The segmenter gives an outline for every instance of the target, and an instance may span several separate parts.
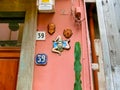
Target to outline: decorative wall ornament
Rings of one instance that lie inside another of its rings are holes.
[[[73,34],[71,29],[67,28],[68,29],[64,29],[63,34],[65,37],[66,38],[70,38],[72,35]]]
[[[80,22],[81,18],[81,11],[80,7],[76,7],[75,10],[75,22]]]
[[[46,65],[47,63],[47,59],[48,59],[46,54],[42,53],[43,54],[37,54],[35,58],[35,61],[36,65]]]
[[[15,31],[19,30],[19,24],[16,22],[10,22],[9,25],[9,27],[11,31]]]
[[[75,57],[74,65],[75,77],[74,90],[82,90],[81,79],[82,63],[81,65],[81,50],[80,43],[78,42],[76,42],[74,48],[74,59]]]
[[[76,24],[81,24],[83,20],[84,22],[85,18],[82,18],[81,7],[78,6],[77,8],[76,6],[74,7],[72,6],[71,10],[71,14],[73,17]]]
[[[51,35],[55,33],[56,26],[54,25],[56,24],[50,23],[52,24],[48,24],[47,29],[49,34]]]
[[[53,45],[52,52],[59,53],[57,54],[61,55],[61,53],[64,49],[69,50],[70,49],[70,45],[69,44],[70,40],[62,40],[61,36],[59,34],[56,39],[53,41]]]

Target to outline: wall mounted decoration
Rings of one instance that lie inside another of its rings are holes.
[[[81,11],[80,7],[76,7],[75,10],[75,22],[80,22],[81,18]]]
[[[81,73],[80,75],[82,69],[81,60],[80,62],[81,58],[81,50],[80,43],[78,42],[76,42],[74,48],[74,59],[75,57],[74,65],[75,77],[74,90],[82,90],[81,79],[80,81],[81,77]]]
[[[56,26],[54,25],[56,24],[50,23],[52,24],[48,24],[47,29],[49,34],[51,35],[55,33]]]
[[[48,59],[46,54],[42,53],[43,54],[37,54],[35,58],[35,61],[36,65],[46,65],[47,63],[47,59]]]
[[[71,11],[71,13],[75,21],[75,23],[81,23],[81,7],[77,6],[72,7],[74,6],[72,6]]]
[[[19,24],[15,22],[10,22],[9,25],[9,27],[11,31],[15,31],[19,30]]]
[[[64,29],[63,34],[65,37],[66,38],[70,38],[72,35],[73,34],[71,29],[67,28],[68,29]]]
[[[70,40],[62,40],[61,36],[59,34],[56,39],[53,41],[53,45],[52,52],[59,53],[57,54],[61,55],[61,53],[64,49],[69,50],[70,49],[70,45],[69,44]]]

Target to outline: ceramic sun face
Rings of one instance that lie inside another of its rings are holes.
[[[70,38],[72,35],[73,34],[71,29],[64,29],[63,34],[65,37],[66,38]]]
[[[48,33],[51,35],[55,33],[55,27],[56,29],[55,24],[51,23],[52,24],[48,24],[47,30],[48,28]]]

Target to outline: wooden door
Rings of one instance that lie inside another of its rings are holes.
[[[0,48],[0,90],[16,90],[17,75],[18,73],[19,60],[20,52],[20,48],[9,48],[3,47],[5,48]]]

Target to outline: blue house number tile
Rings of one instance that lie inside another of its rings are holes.
[[[36,57],[35,63],[38,65],[46,65],[47,63],[47,55],[45,54],[37,54]]]

